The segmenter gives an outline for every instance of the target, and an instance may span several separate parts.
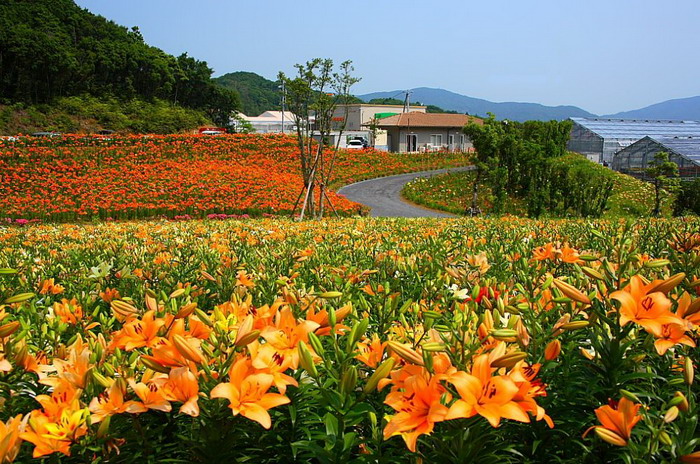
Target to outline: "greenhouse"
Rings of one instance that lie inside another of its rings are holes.
[[[683,137],[663,138],[645,137],[615,154],[612,166],[614,170],[640,178],[645,178],[645,169],[649,168],[649,163],[653,161],[656,154],[663,151],[669,153],[669,159],[677,164],[679,168],[679,174],[682,179],[692,179],[700,177],[700,137]]]
[[[635,120],[592,118],[576,118],[571,118],[573,125],[567,148],[572,151],[580,153],[586,156],[591,160],[596,162],[611,164],[615,153],[647,136],[657,138],[689,137],[700,138],[700,121],[646,120]]]

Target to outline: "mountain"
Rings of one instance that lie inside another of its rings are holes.
[[[670,100],[655,104],[640,109],[603,116],[605,117],[614,118],[639,119],[660,119],[683,120],[700,120],[700,96]]]
[[[435,105],[442,108],[472,115],[485,116],[490,112],[495,114],[498,119],[508,119],[517,121],[536,120],[562,120],[572,117],[594,117],[595,115],[575,106],[558,106],[554,107],[533,103],[503,102],[499,103],[471,97],[440,89],[422,87],[413,89],[410,97],[412,101],[419,101],[427,105]],[[403,91],[397,91],[371,93],[359,96],[362,100],[367,101],[378,98],[390,98],[403,93]]]
[[[241,110],[245,115],[252,116],[257,116],[265,111],[274,110],[281,110],[281,95],[278,82],[269,80],[253,72],[248,72],[241,71],[237,72],[229,73],[213,79],[215,83],[225,88],[236,91],[239,95],[241,102]]]

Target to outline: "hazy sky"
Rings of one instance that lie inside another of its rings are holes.
[[[79,5],[127,27],[138,26],[147,42],[175,55],[185,52],[210,64],[216,76],[234,71],[251,71],[273,80],[279,71],[293,72],[293,65],[317,57],[329,57],[338,62],[351,59],[362,81],[353,88],[355,94],[419,87],[437,87],[492,101],[523,101],[554,105],[572,104],[597,114],[630,110],[669,99],[700,95],[700,2],[696,0],[591,0],[585,1],[539,0],[476,1],[472,0],[358,0],[341,2],[334,0],[255,0],[243,2],[232,0],[76,0]]]

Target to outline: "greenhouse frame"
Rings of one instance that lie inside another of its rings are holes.
[[[611,164],[616,153],[647,136],[658,138],[681,137],[695,137],[700,138],[700,121],[647,120],[589,118],[571,117],[573,124],[567,148],[571,151],[581,153],[594,162]]]
[[[700,137],[683,137],[663,138],[645,137],[615,154],[612,166],[614,170],[643,179],[647,177],[645,171],[653,160],[655,155],[660,152],[669,152],[669,160],[677,164],[679,169],[679,176],[684,180],[691,180],[700,177]]]

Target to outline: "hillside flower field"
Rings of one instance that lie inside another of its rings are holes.
[[[49,462],[312,462],[331,463],[510,462],[573,463],[700,462],[698,423],[697,341],[700,322],[700,221],[696,219],[617,221],[498,219],[454,220],[350,219],[310,222],[266,218],[257,220],[116,222],[78,225],[0,226],[0,462],[25,462],[46,457]],[[55,164],[76,170],[54,148],[26,150],[27,154],[55,155]],[[164,154],[189,152],[171,141],[162,148]],[[136,193],[138,182],[124,178],[126,192]],[[85,163],[108,155],[97,146]]]
[[[290,213],[303,186],[295,137],[279,135],[231,135],[214,137],[195,135],[114,136],[106,137],[72,136],[57,138],[20,137],[16,140],[0,139],[0,219],[66,221],[101,219],[128,219],[158,217],[204,217],[208,215],[277,215]],[[462,154],[400,155],[370,150],[339,152],[335,167],[337,185],[379,176],[420,170],[464,165],[467,161]],[[329,196],[340,214],[356,214],[361,207],[331,192]]]

